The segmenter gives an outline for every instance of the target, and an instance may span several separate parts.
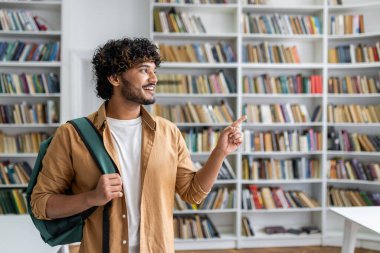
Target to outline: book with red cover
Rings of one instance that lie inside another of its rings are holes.
[[[252,194],[253,199],[256,209],[263,209],[263,207],[259,200],[258,194],[258,190],[256,185],[250,185],[248,186]]]

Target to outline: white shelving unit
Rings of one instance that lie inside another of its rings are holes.
[[[49,31],[0,31],[0,41],[44,42],[53,41],[57,41],[61,42],[61,10],[62,2],[58,0],[53,1],[43,0],[18,1],[14,0],[0,0],[0,9],[13,10],[28,10],[34,15],[44,18],[53,30]],[[0,232],[1,242],[0,251],[5,252],[27,252],[33,249],[32,252],[50,253],[59,251],[61,247],[51,247],[44,243],[31,221],[29,215],[18,215],[8,214],[6,215],[0,215]],[[2,61],[0,64],[0,73],[17,73],[15,74],[28,73],[36,74],[43,73],[54,73],[61,77],[61,62],[53,61]],[[18,104],[24,101],[28,103],[43,103],[48,100],[53,100],[56,104],[58,115],[60,117],[61,97],[61,93],[19,94],[12,94],[0,93],[1,104]],[[46,132],[52,135],[60,123],[54,123],[52,124],[0,124],[0,131],[6,134],[15,134],[31,132]],[[0,161],[20,162],[27,161],[32,168],[38,153],[0,153]],[[0,185],[0,190],[19,189],[26,190],[27,185]],[[62,49],[62,44],[60,44],[60,52]]]
[[[230,74],[236,86],[237,94],[157,94],[157,104],[183,103],[189,100],[195,103],[209,104],[216,99],[225,99],[230,102],[236,118],[241,117],[243,105],[247,103],[259,104],[282,103],[302,103],[312,107],[318,105],[322,106],[322,122],[318,123],[271,124],[255,123],[243,123],[242,128],[257,131],[303,129],[311,128],[321,131],[323,138],[323,147],[321,151],[305,152],[244,152],[240,149],[228,157],[237,174],[237,180],[227,184],[237,189],[237,209],[200,211],[207,213],[221,233],[221,238],[197,240],[175,240],[176,249],[246,248],[251,247],[318,245],[338,245],[342,243],[343,221],[331,214],[326,204],[327,187],[331,185],[345,186],[380,192],[380,183],[355,180],[327,180],[327,160],[336,157],[357,158],[361,161],[380,161],[380,153],[327,151],[327,130],[332,126],[336,129],[346,129],[352,132],[361,132],[380,135],[379,124],[340,124],[327,122],[327,104],[332,103],[336,104],[353,103],[380,103],[380,94],[328,94],[327,87],[328,77],[334,76],[378,74],[380,67],[380,63],[332,64],[328,63],[328,48],[343,44],[374,43],[380,40],[380,31],[378,27],[380,6],[380,0],[367,0],[359,2],[355,0],[343,0],[344,6],[328,6],[328,0],[267,0],[267,5],[245,5],[242,0],[231,0],[226,4],[200,4],[156,3],[151,0],[150,9],[150,29],[151,39],[158,43],[165,43],[177,45],[182,44],[224,41],[232,43],[237,59],[237,63],[182,63],[164,62],[158,72],[165,74],[207,74],[222,69]],[[320,159],[321,179],[280,180],[242,180],[242,159],[245,155],[260,158],[286,159],[308,157]],[[311,15],[318,16],[322,27],[322,35],[288,35],[244,34],[242,27],[242,13],[252,13],[256,15],[270,15],[276,13],[290,15]],[[319,201],[319,208],[259,210],[242,210],[241,205],[241,192],[244,187],[251,184],[262,186],[280,186],[287,190],[303,190]],[[321,75],[323,80],[323,94],[244,94],[242,88],[243,75],[254,76],[265,73],[271,75],[294,75],[300,73],[304,75]],[[301,64],[249,63],[243,62],[243,47],[247,44],[257,44],[265,41],[272,44],[297,45],[301,59]],[[153,10],[168,10],[172,8],[177,11],[200,16],[208,33],[202,34],[170,33],[154,32]],[[345,14],[364,14],[366,33],[358,35],[330,35],[328,29],[330,15]],[[321,229],[321,233],[310,235],[268,235],[262,232],[261,227],[282,225],[288,229],[305,225],[315,225]],[[359,246],[380,249],[380,237],[364,231],[359,235]],[[242,237],[241,216],[248,216],[253,222],[255,237]],[[177,125],[181,129],[193,127],[209,126],[216,129],[220,129],[229,124],[206,124],[182,123]],[[205,161],[210,153],[191,153],[193,160]],[[218,187],[228,182],[217,181]],[[200,213],[191,211],[186,213]]]

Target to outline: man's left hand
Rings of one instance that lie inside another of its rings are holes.
[[[222,152],[222,154],[226,156],[233,152],[242,144],[243,140],[243,136],[241,131],[240,130],[241,123],[247,119],[248,118],[244,115],[238,119],[229,126],[222,131],[219,137],[215,150]]]

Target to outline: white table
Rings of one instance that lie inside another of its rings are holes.
[[[334,208],[330,208],[330,210],[344,217],[345,218],[344,231],[343,243],[341,253],[354,253],[355,245],[357,231],[359,225],[369,229],[375,232],[380,234],[380,206],[372,207],[354,207]]]

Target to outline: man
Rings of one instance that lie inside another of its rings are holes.
[[[173,217],[174,195],[176,191],[186,202],[199,204],[207,195],[216,179],[223,160],[230,153],[236,150],[242,142],[242,135],[238,127],[245,118],[244,116],[225,129],[221,134],[217,144],[203,168],[197,172],[194,171],[188,150],[180,132],[174,124],[162,118],[152,116],[141,106],[155,103],[154,92],[157,81],[155,72],[161,61],[157,47],[147,39],[125,39],[111,40],[97,50],[92,60],[98,96],[106,101],[96,112],[88,116],[102,136],[105,147],[118,168],[115,174],[102,175],[85,146],[71,124],[64,124],[56,132],[43,161],[43,167],[32,195],[32,209],[36,217],[42,219],[54,219],[74,215],[94,206],[100,206],[86,221],[80,251],[91,253],[102,252],[102,208],[107,202],[112,201],[110,212],[110,253],[122,252],[174,252]],[[66,190],[71,190],[74,195],[65,195]]]

